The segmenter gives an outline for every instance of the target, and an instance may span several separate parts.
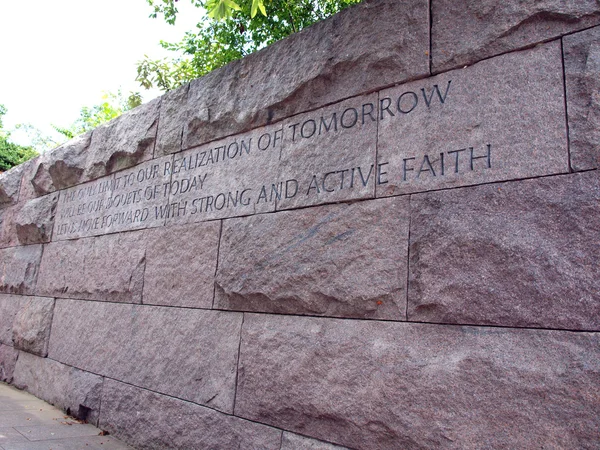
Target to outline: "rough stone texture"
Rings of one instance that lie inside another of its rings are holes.
[[[57,300],[50,343],[49,357],[75,367],[158,392],[209,406],[225,412],[232,412],[233,405],[242,314],[200,310],[66,300]]]
[[[600,334],[537,330],[523,330],[293,317],[245,314],[235,415],[353,448],[384,449],[413,448],[596,448],[600,423],[600,400],[597,387],[600,382]]]
[[[8,383],[12,382],[16,363],[19,356],[19,351],[10,346],[0,343],[0,381]]]
[[[24,165],[20,165],[0,174],[0,208],[2,208],[17,203],[19,199],[19,194]]]
[[[51,240],[55,217],[55,212],[59,195],[56,193],[28,201],[19,211],[15,221],[16,234],[21,245],[49,242]]]
[[[169,212],[167,224],[181,224],[206,220],[240,216],[276,210],[276,198],[270,195],[271,184],[277,181],[277,169],[283,144],[283,130],[281,123],[274,126],[259,128],[246,133],[207,144],[173,156],[173,173],[169,203],[173,206]],[[261,197],[263,185],[267,189],[265,197]]]
[[[47,358],[43,358],[22,352],[19,357],[14,373],[14,383],[17,388],[26,390],[32,394],[60,408],[70,414],[82,420],[86,420],[90,423],[97,423],[100,409],[103,378],[99,376],[68,366]]]
[[[33,294],[38,274],[42,252],[42,244],[38,245],[33,245],[0,249],[0,292],[6,293],[25,294]]]
[[[282,444],[280,450],[348,450],[347,448],[327,443],[288,432],[283,432]]]
[[[12,206],[0,210],[0,248],[10,247],[20,245],[17,237],[15,220],[22,206],[22,204]]]
[[[385,109],[388,104],[385,98],[391,99],[390,109],[395,115],[384,112],[379,126],[378,159],[379,164],[390,163],[385,167],[387,183],[377,186],[377,195],[382,196],[551,174],[568,172],[568,157],[562,76],[560,42],[553,42],[537,48],[509,54],[481,62],[464,70],[449,72],[426,80],[411,83],[379,93]],[[408,112],[417,98],[419,102],[410,113],[402,114],[396,109],[398,101],[404,94],[399,107]],[[475,159],[471,160],[471,147]],[[434,89],[438,85],[439,95]]]
[[[217,260],[220,232],[220,223],[216,221],[198,225],[161,228],[152,231],[147,234],[148,243],[146,253],[147,259],[144,277],[144,284],[143,303],[148,304],[208,308],[212,307],[214,292],[214,278],[217,265]]]
[[[379,201],[334,205],[224,221],[219,256],[219,267],[217,275],[215,307],[225,309],[300,314],[404,320],[406,308],[406,267],[408,232],[408,198],[401,197]]]
[[[107,379],[103,391],[100,427],[137,448],[152,449],[192,449],[196,450],[209,449],[266,449],[279,450],[281,441],[281,431],[273,428],[220,413],[214,410]]]
[[[162,97],[154,157],[159,157],[178,152],[182,150],[182,138],[183,126],[187,115],[187,111],[185,107],[190,84],[188,83],[177,89],[165,93]]]
[[[493,0],[458,2],[451,0],[432,0],[432,57],[433,71],[436,72],[471,64],[481,59],[528,46],[600,23],[600,9],[597,0],[564,1],[560,0],[511,0],[500,2]]]
[[[600,258],[600,248],[596,243],[600,228],[600,180],[596,171],[584,174],[569,175],[416,195],[411,200],[410,276],[408,318],[413,321],[485,324],[569,329],[600,330],[600,283],[595,268]]]
[[[183,148],[187,148],[252,128],[262,126],[291,115],[385,86],[427,75],[429,71],[429,36],[428,3],[423,0],[412,0],[401,2],[394,0],[369,0],[272,45],[265,49],[210,73],[169,96],[169,108],[161,112],[157,153],[161,155],[178,150],[181,138],[181,120],[185,118],[183,130]],[[172,110],[181,110],[181,114],[173,115]]]
[[[20,350],[34,354],[43,357],[47,356],[48,347],[54,307],[54,299],[38,297],[29,297],[16,316],[14,321],[12,330],[13,334],[12,339],[14,347]]]
[[[564,38],[564,57],[569,125],[569,130],[571,165],[574,170],[597,168],[600,162],[600,26]]]
[[[28,298],[23,296],[14,295],[0,294],[0,343],[9,346],[13,346],[12,336],[13,334],[13,324],[17,315],[23,306],[27,302]]]
[[[295,180],[297,184],[297,194],[292,196],[292,188],[290,194],[286,191],[281,200],[277,202],[277,209],[284,209],[363,198],[374,198],[377,170],[374,164],[376,155],[377,135],[377,93],[365,96],[358,97],[312,112],[292,117],[284,122],[284,145],[281,157],[278,180],[288,184],[286,180]]]
[[[26,166],[23,181],[21,192],[22,199],[29,199],[63,189],[85,181],[85,175],[86,163],[92,132],[88,132],[69,141],[50,152],[46,152]]]
[[[161,99],[158,98],[127,112],[113,120],[96,128],[93,132],[86,163],[86,179],[94,179],[127,168],[134,166],[153,157]]]
[[[61,192],[53,240],[69,239],[161,226],[166,222],[163,215],[168,208],[169,190],[172,156],[146,162],[128,170],[121,171],[111,176],[92,181]],[[159,213],[159,209],[165,208],[165,212]]]
[[[42,296],[84,299],[116,302],[141,303],[142,296],[144,268],[146,263],[145,249],[146,245],[143,232],[117,234],[85,239],[53,242],[46,245],[41,265],[37,288],[37,294]]]

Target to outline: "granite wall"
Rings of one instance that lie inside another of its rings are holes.
[[[235,449],[600,448],[600,99],[600,3],[596,0],[484,0],[460,2],[449,0],[369,0],[142,106],[101,127],[0,176],[0,378],[92,422],[138,448]]]

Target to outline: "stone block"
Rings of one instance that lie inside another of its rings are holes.
[[[29,295],[34,293],[39,268],[42,255],[42,244],[37,245],[32,245],[0,249],[0,292],[4,293],[25,294]]]
[[[498,181],[568,172],[568,156],[563,92],[560,42],[553,42],[537,48],[509,54],[481,62],[464,70],[448,72],[432,78],[403,85],[380,93],[380,117],[378,147],[378,164],[387,175],[377,184],[377,197]]]
[[[13,334],[13,324],[17,315],[23,306],[27,303],[28,297],[15,295],[0,294],[0,343],[9,346],[13,346],[12,336]]]
[[[205,308],[212,308],[214,293],[214,280],[217,264],[220,233],[220,222],[215,221],[202,224],[159,228],[147,233],[146,266],[144,274],[144,282],[143,303],[148,304]]]
[[[485,58],[533,45],[568,33],[586,28],[600,23],[600,9],[596,0],[583,0],[568,2],[557,0],[510,0],[502,2],[491,0],[460,2],[449,0],[432,0],[432,59],[433,71],[437,72],[471,64]]]
[[[7,171],[0,173],[0,209],[16,203],[19,201],[19,194],[23,172],[24,165],[19,165]]]
[[[38,295],[53,297],[71,298],[117,302],[141,303],[142,295],[144,270],[146,262],[144,237],[143,232],[107,235],[95,238],[53,242],[46,245],[42,260],[37,288]]]
[[[332,316],[404,320],[406,308],[406,285],[409,214],[407,196],[392,199],[328,206],[227,220],[223,224],[216,287],[215,307],[221,309]]]
[[[158,98],[131,110],[105,124],[99,126],[93,131],[86,164],[86,178],[91,180],[134,166],[153,157],[161,99]]]
[[[282,441],[281,450],[348,450],[347,448],[327,443],[288,432],[284,430]]]
[[[170,96],[170,101],[179,103],[162,112],[159,127],[158,155],[175,151],[179,148],[183,130],[183,149],[188,148],[253,128],[263,126],[286,117],[385,86],[424,76],[429,74],[429,36],[428,3],[423,0],[411,0],[401,3],[394,0],[364,1],[363,2],[297,33],[258,52],[210,73]],[[172,110],[180,110],[181,114],[169,119]],[[185,120],[182,131],[180,117]]]
[[[408,318],[413,321],[590,330],[600,330],[600,305],[598,298],[600,283],[594,269],[600,258],[600,248],[594,244],[600,228],[600,180],[596,172],[586,173],[414,195],[411,200],[410,268]]]
[[[103,377],[82,371],[76,368],[67,366],[51,359],[38,357],[21,351],[14,373],[14,385],[56,406],[69,414],[93,424],[97,423],[100,407]]]
[[[190,84],[188,83],[178,88],[163,94],[161,103],[157,136],[156,141],[154,157],[159,157],[182,151],[182,141],[183,127],[187,116],[186,103]]]
[[[22,198],[27,200],[76,185],[86,180],[85,173],[88,153],[92,132],[88,132],[73,139],[51,151],[46,152],[28,164],[25,170],[21,192]]]
[[[600,377],[600,334],[423,324],[260,315],[247,313],[244,320],[235,415],[347,447],[372,449],[425,448],[528,448],[536,447],[593,448],[597,443],[600,420],[600,400],[597,394]]]
[[[278,164],[283,145],[283,131],[282,124],[260,128],[183,152],[173,156],[173,175],[171,181],[169,202],[162,210],[168,224],[181,224],[274,211],[276,206],[276,197],[270,194],[271,184],[276,182]]]
[[[13,379],[13,375],[15,368],[16,363],[19,356],[19,351],[10,346],[0,343],[0,381],[2,382],[11,383]]]
[[[137,448],[152,449],[265,449],[279,450],[281,441],[281,431],[267,426],[251,422],[191,403],[162,395],[112,380],[107,379],[104,386],[100,427]]]
[[[56,217],[54,240],[70,239],[161,226],[165,223],[165,215],[168,210],[169,189],[171,176],[172,156],[143,163],[133,168],[121,171],[111,176],[92,181],[61,192]]]
[[[55,212],[58,200],[58,194],[54,193],[38,198],[30,200],[24,204],[18,213],[15,222],[15,228],[19,243],[24,245],[48,242],[51,240],[55,217]]]
[[[279,168],[278,182],[282,184],[283,195],[277,202],[277,210],[282,209],[374,197],[376,181],[379,176],[378,169],[375,165],[377,140],[377,93],[365,96],[353,98],[319,110],[292,117],[283,122],[284,141]]]
[[[18,237],[17,237],[15,220],[23,204],[18,204],[0,210],[0,248],[12,247],[19,245]]]
[[[194,309],[67,300],[58,299],[56,303],[50,344],[49,357],[66,364],[91,372],[168,395],[187,400],[229,413],[233,411],[233,405],[242,314]]]
[[[54,307],[54,299],[50,298],[36,297],[27,297],[27,301],[22,306],[15,318],[12,329],[12,339],[14,348],[43,357],[47,356],[48,347]]]
[[[564,58],[566,81],[567,105],[569,124],[569,136],[571,165],[574,170],[582,170],[596,168],[600,166],[600,27],[598,27],[564,37]]]

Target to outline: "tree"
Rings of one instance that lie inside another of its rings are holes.
[[[29,123],[18,124],[15,128],[24,132],[30,143],[37,151],[42,152],[52,149],[77,136],[93,129],[100,125],[117,117],[142,103],[142,99],[140,93],[131,93],[126,98],[119,89],[118,93],[107,92],[103,92],[102,99],[100,103],[89,107],[85,106],[80,109],[79,117],[69,126],[59,126],[52,124],[50,125],[59,135],[49,135],[33,125]]]
[[[4,129],[3,125],[2,118],[7,112],[6,107],[0,103],[0,172],[5,171],[26,161],[38,155],[36,151],[29,147],[21,146],[10,141],[10,132]]]
[[[146,89],[157,87],[164,91],[170,90],[279,40],[335,13],[348,6],[361,0],[270,0],[265,4],[258,0],[190,0],[194,6],[204,9],[204,20],[197,24],[197,30],[186,32],[182,40],[176,43],[160,42],[162,47],[177,54],[176,57],[153,60],[147,57],[137,64],[137,80]],[[151,17],[163,16],[165,21],[171,24],[175,23],[178,11],[174,0],[146,0],[154,9]]]
[[[142,101],[140,93],[130,93],[129,97],[125,98],[119,89],[118,93],[104,92],[102,98],[102,102],[96,105],[89,107],[85,106],[81,108],[79,118],[68,127],[61,127],[54,125],[51,126],[59,133],[68,139],[71,139],[88,131],[92,130],[100,125],[113,119],[121,115],[125,112],[141,104]]]

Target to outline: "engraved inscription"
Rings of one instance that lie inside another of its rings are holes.
[[[177,154],[146,162],[136,167],[61,192],[53,239],[65,239],[134,229],[218,219],[328,203],[393,195],[566,171],[565,129],[560,117],[563,112],[560,66],[560,48],[553,43],[542,47],[481,62],[474,66],[348,100],[310,112],[297,115],[278,123],[205,144]],[[552,91],[540,97],[531,88],[538,81]],[[520,68],[520,72],[506,72],[508,66]]]

